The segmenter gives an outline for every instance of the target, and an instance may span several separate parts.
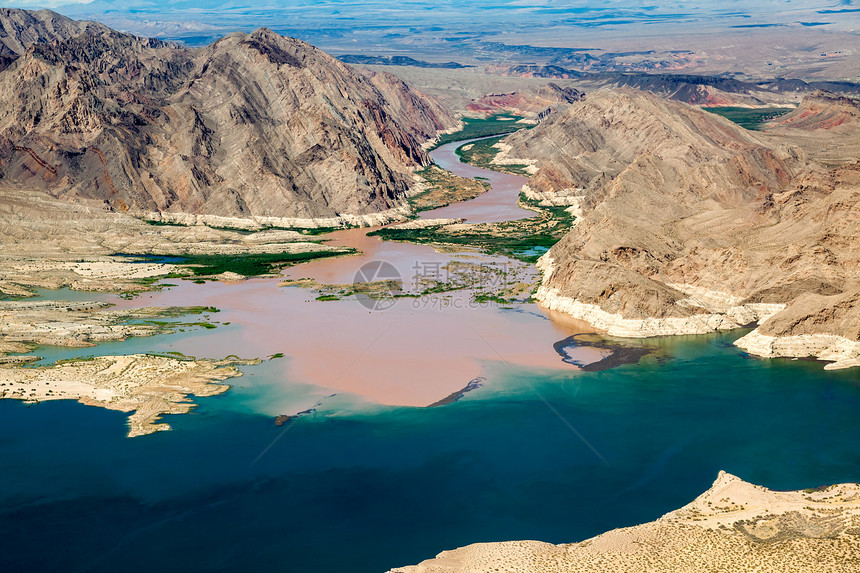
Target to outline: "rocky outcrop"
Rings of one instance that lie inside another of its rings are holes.
[[[471,112],[484,114],[504,112],[512,113],[529,117],[544,117],[551,111],[581,100],[585,97],[584,93],[573,88],[559,86],[553,83],[548,83],[547,85],[534,89],[502,94],[488,94],[467,105],[466,109]]]
[[[638,338],[672,335],[692,335],[735,329],[741,326],[766,320],[784,309],[785,304],[739,303],[734,304],[723,302],[735,298],[725,293],[706,291],[707,303],[698,288],[690,285],[664,285],[656,281],[644,279],[634,274],[627,274],[629,284],[639,292],[643,298],[638,306],[633,307],[634,312],[647,307],[649,313],[664,315],[628,318],[623,307],[612,313],[599,304],[584,303],[577,299],[561,295],[559,289],[542,284],[534,296],[548,309],[565,313],[590,324],[612,336]],[[539,268],[550,275],[554,272],[553,259],[545,255],[538,263]],[[612,269],[613,276],[610,280],[617,280],[617,269]],[[687,298],[679,298],[677,294],[683,295],[685,290],[690,294]],[[595,281],[594,285],[600,285],[601,281]],[[623,305],[625,301],[614,301]]]
[[[602,90],[546,120],[537,128],[512,135],[505,140],[512,148],[512,156],[540,160],[541,172],[530,179],[529,186],[536,191],[556,191],[573,187],[588,190],[593,207],[610,194],[617,195],[662,179],[672,186],[666,193],[688,192],[691,200],[706,201],[719,192],[718,200],[737,204],[763,192],[782,188],[804,164],[790,148],[775,149],[759,140],[751,133],[695,108],[632,90]]]
[[[809,130],[831,129],[844,125],[855,130],[860,119],[860,100],[851,97],[841,96],[824,91],[818,91],[803,100],[797,109],[771,122],[772,127],[784,127]]]
[[[814,357],[832,362],[824,368],[833,369],[860,366],[860,288],[853,284],[843,293],[828,296],[808,293],[799,296],[784,312],[780,312],[751,333],[736,341],[737,345],[753,354],[768,357]]]
[[[436,104],[388,74],[362,74],[308,44],[261,29],[251,34],[232,34],[203,49],[191,50],[169,43],[122,34],[100,26],[68,21],[42,14],[45,30],[63,29],[63,34],[29,33],[30,28],[5,28],[16,57],[0,75],[0,173],[6,181],[46,191],[64,199],[101,201],[106,209],[143,215],[155,212],[167,218],[203,215],[245,220],[261,217],[293,221],[343,217],[398,212],[413,180],[411,171],[430,162],[421,144],[439,131],[455,126],[454,120]],[[22,20],[31,13],[13,11],[6,13]]]
[[[853,343],[860,340],[855,312],[860,275],[860,164],[850,163],[834,169],[813,160],[783,132],[754,133],[692,107],[635,91],[602,92],[591,95],[529,131],[506,137],[508,157],[536,160],[537,171],[529,180],[529,193],[550,202],[554,194],[567,203],[573,197],[579,217],[570,231],[541,261],[545,277],[536,297],[551,309],[564,311],[618,336],[647,336],[701,333],[763,323],[757,336],[824,335],[842,337],[852,344],[813,342],[801,353],[833,360],[838,346],[839,365],[852,365]],[[745,349],[766,356],[787,355],[798,345],[752,343],[748,337]],[[831,309],[829,296],[842,301]]]
[[[818,91],[803,99],[800,104],[794,111],[766,123],[763,135],[766,139],[778,142],[787,141],[800,148],[810,157],[821,164],[832,168],[842,166],[856,162],[860,154],[860,100],[856,97],[847,97],[823,91]]]
[[[6,8],[0,8],[0,69],[4,68],[27,50],[31,45],[65,40],[84,33],[98,33],[106,31],[107,27],[94,22],[76,21],[48,10],[31,11]]]
[[[860,366],[860,342],[836,335],[815,334],[768,336],[757,329],[736,341],[735,344],[749,353],[768,358],[783,357],[811,357],[830,362],[823,368],[827,369],[839,369]]]
[[[844,484],[804,491],[775,491],[751,484],[725,472],[721,472],[712,487],[689,504],[650,523],[614,530],[578,543],[555,545],[534,540],[476,544],[445,552],[418,565],[393,569],[391,573],[475,573],[487,571],[574,573],[670,571],[677,572],[715,571],[757,571],[801,573],[807,571],[852,571],[860,567],[860,538],[856,534],[860,521],[860,484]]]

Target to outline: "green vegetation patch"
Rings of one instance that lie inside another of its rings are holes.
[[[245,276],[256,276],[274,273],[285,267],[320,258],[358,253],[355,249],[342,249],[335,251],[319,251],[296,253],[247,254],[237,255],[170,255],[177,265],[188,268],[196,277],[216,275],[226,272],[230,272]],[[141,260],[158,262],[163,256],[147,254],[133,255]]]
[[[703,110],[722,116],[748,130],[760,130],[765,123],[793,110],[789,108],[755,108],[733,107],[710,107]]]
[[[469,200],[490,189],[489,183],[484,182],[458,176],[435,165],[431,165],[425,169],[416,173],[423,179],[427,189],[409,198],[409,202],[415,212],[434,209],[448,205],[452,203]]]
[[[498,148],[494,147],[504,136],[500,136],[481,140],[466,144],[456,149],[455,153],[460,157],[462,161],[477,167],[518,175],[528,176],[527,165],[518,165],[520,164],[507,165],[493,164],[492,161],[500,151]]]
[[[163,226],[184,227],[189,226],[184,224],[179,223],[166,221],[145,219],[144,221],[148,224],[154,226]]]
[[[451,231],[445,226],[438,226],[416,229],[383,228],[368,234],[368,236],[377,236],[385,240],[403,241],[424,244],[445,244],[477,248],[489,254],[499,254],[530,263],[534,262],[558,241],[569,229],[575,218],[562,207],[539,207],[536,202],[528,200],[521,195],[520,204],[537,212],[537,217],[509,222],[477,224],[465,226],[459,224],[456,231]]]
[[[175,351],[165,351],[163,352],[147,352],[146,355],[155,357],[168,358],[181,361],[195,361],[196,357],[183,354],[183,353]]]
[[[353,228],[353,225],[347,225],[335,227],[317,227],[313,228],[299,227],[286,227],[266,225],[253,229],[208,225],[205,226],[212,229],[232,232],[247,236],[257,232],[275,230],[283,230],[299,232],[304,235],[320,235],[330,233],[335,231]],[[188,225],[181,223],[146,219],[143,221],[152,226],[189,227],[197,226],[197,224],[192,225]]]
[[[197,315],[207,313],[219,313],[220,309],[210,306],[172,306],[167,308],[141,309],[132,312],[141,316],[152,316],[164,318],[180,318],[187,315]]]
[[[206,329],[214,329],[218,327],[214,324],[208,321],[200,322],[178,322],[162,321],[148,320],[143,322],[145,324],[149,324],[165,331],[172,329],[181,329],[195,327],[200,327]]]
[[[463,129],[457,132],[443,135],[434,147],[437,147],[448,143],[481,137],[504,134],[508,134],[531,126],[527,126],[518,122],[524,117],[505,113],[489,116],[485,118],[471,118],[467,117],[462,119],[464,125]]]
[[[63,359],[56,360],[52,365],[53,367],[69,364],[86,362],[90,362],[94,361],[96,357],[92,355],[83,356]]]
[[[162,284],[155,284],[162,280],[169,279],[183,278],[188,275],[180,273],[168,273],[168,274],[136,279],[134,282],[143,286],[153,286],[158,287],[151,290],[158,290],[170,287],[177,285],[164,283]]]
[[[498,304],[507,305],[512,303],[512,301],[508,299],[493,293],[479,292],[474,295],[473,298],[474,302],[479,303],[488,303],[490,302]]]
[[[324,294],[317,296],[315,300],[320,301],[337,301],[342,299],[338,296],[333,294]]]

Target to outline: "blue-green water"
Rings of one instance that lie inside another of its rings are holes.
[[[0,571],[84,571],[263,570],[367,573],[420,561],[446,549],[474,542],[529,538],[555,542],[577,541],[610,529],[651,520],[690,501],[709,486],[720,468],[771,488],[792,489],[860,479],[860,379],[856,371],[824,372],[819,362],[752,360],[729,344],[736,334],[655,341],[667,358],[595,373],[512,371],[505,364],[488,365],[488,384],[455,403],[439,408],[331,407],[280,428],[247,404],[266,399],[266,369],[278,367],[278,360],[250,369],[231,392],[203,400],[193,414],[167,417],[175,431],[127,440],[124,414],[63,401],[30,406],[12,401],[0,402]]]

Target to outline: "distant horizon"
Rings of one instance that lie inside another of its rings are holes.
[[[612,33],[623,30],[650,35],[670,26],[674,35],[688,33],[685,28],[753,31],[772,27],[819,28],[857,33],[860,11],[851,0],[803,0],[789,4],[776,0],[765,1],[752,6],[741,0],[729,0],[718,5],[703,2],[655,3],[648,6],[629,0],[607,1],[598,6],[588,0],[573,3],[554,0],[535,0],[525,6],[517,0],[464,2],[460,0],[433,2],[419,0],[394,7],[388,2],[360,0],[331,0],[324,2],[297,0],[278,0],[251,6],[228,0],[180,0],[169,2],[130,0],[20,0],[4,3],[4,7],[34,10],[49,9],[74,19],[91,19],[141,35],[165,36],[169,39],[200,33],[240,31],[262,27],[318,31],[331,27],[341,31],[352,29],[370,33],[384,27],[455,30],[511,35],[526,27],[533,34],[535,26],[566,30],[590,37],[596,31]],[[480,21],[484,29],[475,30],[475,21]]]
[[[851,0],[782,2],[770,0],[751,6],[740,0],[715,5],[698,2],[659,3],[646,6],[630,0],[610,0],[600,5],[585,1],[535,0],[526,6],[519,0],[497,2],[452,0],[437,2],[418,0],[394,7],[381,1],[335,0],[324,2],[282,0],[251,7],[237,1],[215,0],[152,2],[141,0],[18,0],[7,7],[33,10],[45,8],[74,19],[96,21],[122,32],[181,43],[189,47],[206,46],[228,34],[265,28],[305,41],[335,56],[354,56],[356,63],[384,63],[392,58],[411,58],[420,66],[459,68],[493,65],[553,65],[579,72],[606,71],[625,72],[688,73],[746,78],[789,78],[860,82],[860,67],[851,56],[860,52],[860,8]],[[594,58],[605,60],[595,66]]]

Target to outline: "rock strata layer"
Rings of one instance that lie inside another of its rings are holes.
[[[229,35],[205,48],[187,49],[179,45],[120,33],[98,24],[73,21],[48,11],[31,12],[5,9],[0,12],[0,146],[0,173],[5,181],[73,201],[90,200],[101,202],[104,209],[173,222],[185,222],[205,216],[262,224],[291,226],[321,218],[336,224],[373,224],[397,217],[412,184],[412,172],[430,161],[421,144],[457,124],[439,105],[389,74],[357,71],[300,40],[283,37],[267,29]]]
[[[860,165],[850,151],[860,138],[854,100],[816,95],[765,133],[747,131],[714,114],[641,92],[603,90],[550,117],[533,129],[506,137],[506,157],[536,166],[527,193],[548,203],[569,203],[579,216],[568,233],[539,261],[545,277],[536,297],[549,308],[571,314],[615,335],[636,337],[710,332],[760,324],[760,328],[737,344],[760,356],[814,356],[833,362],[832,368],[857,365],[860,342]],[[845,144],[844,156],[835,161],[833,148]]]

